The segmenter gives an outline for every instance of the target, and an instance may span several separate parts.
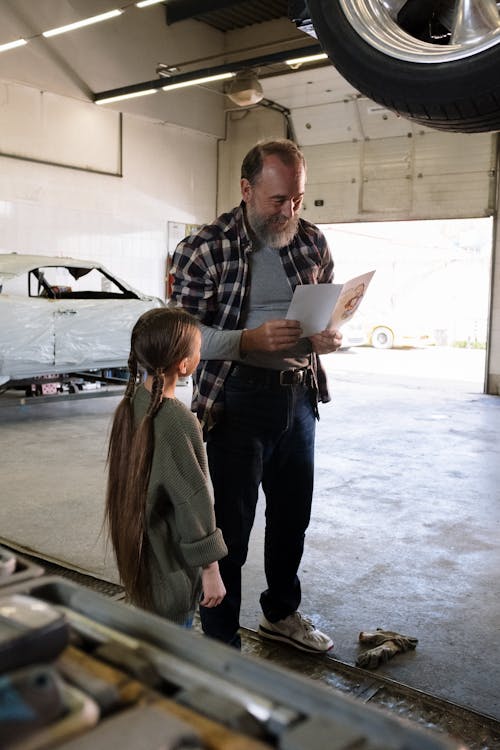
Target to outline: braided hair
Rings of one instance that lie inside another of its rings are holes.
[[[114,414],[108,449],[108,474],[105,516],[121,579],[130,601],[148,609],[152,609],[152,595],[148,570],[149,549],[146,522],[146,505],[149,481],[154,451],[154,419],[162,405],[165,376],[185,358],[192,354],[194,335],[199,326],[195,318],[181,309],[155,308],[144,313],[135,324],[131,336],[131,347],[128,363],[129,376],[124,395]],[[138,425],[134,417],[134,396],[145,374],[152,377],[151,395],[146,413]]]

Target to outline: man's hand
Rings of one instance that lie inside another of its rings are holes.
[[[247,329],[242,332],[240,347],[241,354],[251,351],[266,351],[270,352],[284,350],[291,348],[296,345],[302,333],[302,330],[299,322],[285,319],[267,321],[257,328],[253,329]]]
[[[309,337],[313,350],[317,354],[327,354],[338,350],[342,344],[342,333],[338,330],[329,330],[327,329],[322,332]]]

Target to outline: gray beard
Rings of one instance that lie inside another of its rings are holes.
[[[280,215],[273,217],[263,219],[258,216],[247,203],[246,209],[247,217],[252,230],[261,244],[273,248],[281,248],[287,246],[293,239],[297,233],[299,220],[298,215],[284,221]],[[276,229],[281,226],[282,228]]]

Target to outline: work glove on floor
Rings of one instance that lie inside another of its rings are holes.
[[[364,645],[373,646],[359,655],[356,664],[357,666],[371,669],[375,668],[391,659],[394,655],[414,649],[418,643],[418,639],[400,634],[393,631],[388,631],[378,628],[375,632],[371,633],[362,631],[359,635],[359,642]]]

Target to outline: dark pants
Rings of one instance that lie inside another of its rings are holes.
[[[281,386],[275,378],[270,382],[255,381],[248,375],[249,367],[243,376],[237,369],[226,379],[224,419],[208,434],[207,449],[211,478],[214,486],[216,519],[230,553],[218,563],[227,593],[220,606],[213,608],[199,607],[203,631],[210,636],[237,646],[241,597],[241,569],[246,561],[250,534],[253,525],[260,483],[266,498],[266,518],[264,565],[268,589],[260,595],[260,604],[267,619],[272,622],[285,618],[298,608],[301,597],[300,583],[297,574],[303,551],[305,532],[309,523],[313,487],[315,420],[310,388],[306,385]]]

